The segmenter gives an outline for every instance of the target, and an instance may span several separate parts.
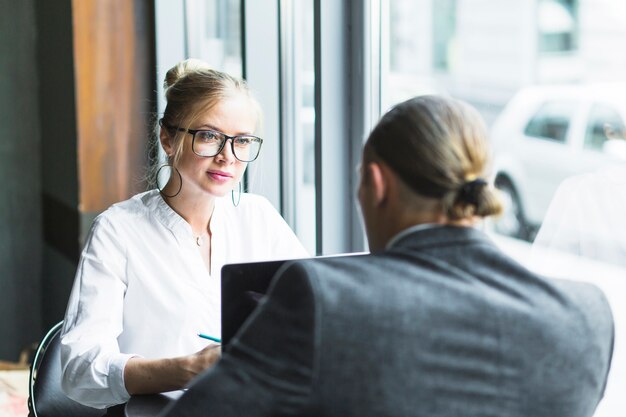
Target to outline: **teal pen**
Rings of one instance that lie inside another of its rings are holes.
[[[202,333],[198,333],[198,335],[199,337],[213,341],[217,343],[221,343],[221,339],[211,336]]]

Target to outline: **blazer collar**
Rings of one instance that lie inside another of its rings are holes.
[[[409,248],[413,249],[430,248],[445,246],[453,246],[471,243],[485,243],[491,245],[493,244],[487,235],[474,227],[451,226],[447,225],[445,226],[437,226],[417,228],[413,231],[407,229],[405,234],[401,236],[391,244],[388,250],[392,250],[398,248]]]

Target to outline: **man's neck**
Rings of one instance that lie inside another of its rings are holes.
[[[472,227],[475,223],[475,219],[450,220],[441,213],[425,212],[412,212],[410,213],[398,214],[394,216],[387,216],[388,221],[384,224],[380,224],[378,241],[378,245],[373,245],[372,250],[381,250],[387,247],[392,239],[404,231],[413,227],[421,225],[437,225],[441,226],[446,225],[464,227]]]

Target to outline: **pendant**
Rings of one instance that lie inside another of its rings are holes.
[[[202,236],[197,236],[196,238],[196,242],[197,246],[202,246],[203,242]]]

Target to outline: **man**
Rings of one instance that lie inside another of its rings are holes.
[[[472,227],[478,219],[501,211],[493,190],[483,178],[489,155],[484,126],[476,111],[459,101],[428,95],[401,103],[385,115],[370,135],[364,149],[358,196],[372,255],[299,261],[286,265],[275,278],[266,300],[252,315],[224,353],[220,363],[194,382],[180,400],[166,411],[166,416],[413,416],[583,417],[592,415],[604,390],[613,342],[613,321],[603,293],[591,285],[546,279],[533,274],[499,251],[484,234]]]

